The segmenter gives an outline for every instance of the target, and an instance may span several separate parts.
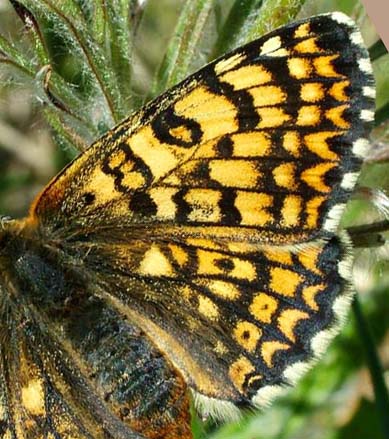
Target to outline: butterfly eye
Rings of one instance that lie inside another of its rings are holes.
[[[7,241],[7,235],[4,231],[0,231],[0,253],[5,248]],[[9,240],[9,237],[8,238]]]
[[[0,228],[0,259],[3,258],[6,260],[10,253],[14,253],[17,252],[17,239],[15,239],[15,237],[12,233],[12,231],[6,230],[1,230]]]

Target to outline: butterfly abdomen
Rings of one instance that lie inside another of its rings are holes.
[[[175,428],[171,426],[171,416],[181,412],[185,413],[188,407],[188,397],[185,384],[180,376],[172,370],[171,366],[166,364],[166,360],[150,342],[143,332],[107,304],[97,298],[86,301],[67,321],[66,330],[67,339],[72,341],[72,345],[87,371],[89,379],[98,394],[114,414],[133,429],[142,433],[146,438],[157,438],[164,431],[175,432]],[[189,432],[182,430],[179,435],[170,437],[188,437]]]

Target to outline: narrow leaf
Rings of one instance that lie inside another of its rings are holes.
[[[237,39],[238,45],[241,45],[260,37],[268,32],[293,20],[299,12],[301,8],[304,4],[306,0],[265,0],[261,6],[260,11],[253,9],[252,13],[248,18],[246,24],[243,28],[241,33]]]
[[[206,21],[213,5],[213,0],[187,0],[180,15],[177,25],[172,37],[164,58],[154,81],[151,93],[154,96],[177,83],[188,75],[189,68],[196,48],[203,32]]]
[[[217,40],[211,53],[210,60],[214,59],[223,54],[236,47],[238,43],[238,39],[245,23],[253,12],[257,14],[264,0],[236,0],[232,6],[223,26],[218,34]]]

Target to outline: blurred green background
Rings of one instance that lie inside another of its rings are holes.
[[[57,2],[56,8],[51,8],[49,1],[21,1],[18,16],[7,0],[0,1],[0,215],[18,217],[25,215],[33,198],[52,176],[80,150],[144,102],[200,67],[214,57],[296,17],[304,17],[327,11],[340,10],[352,16],[361,28],[367,46],[372,47],[379,39],[361,4],[353,0],[285,1],[223,0],[207,1],[151,0],[147,2],[112,0],[112,7],[123,14],[105,16],[93,6],[104,2],[68,0]],[[347,324],[321,360],[295,388],[289,390],[266,410],[246,413],[238,423],[215,424],[212,420],[201,420],[194,415],[195,438],[230,439],[389,439],[389,413],[384,389],[379,379],[389,382],[389,245],[368,246],[358,249],[354,270],[354,278],[360,305],[350,312]],[[380,122],[371,134],[372,153],[363,169],[359,191],[350,203],[343,222],[344,227],[384,220],[388,217],[389,207],[385,194],[389,187],[388,144],[389,56],[375,44],[374,69],[377,82],[377,106]],[[375,396],[371,382],[368,364],[372,362],[381,395]],[[380,358],[382,374],[374,363],[375,354]],[[50,64],[53,71],[51,78],[43,67]],[[134,15],[128,20],[126,9],[130,5]],[[34,23],[34,17],[39,17],[39,33]],[[84,35],[83,26],[88,30]]]

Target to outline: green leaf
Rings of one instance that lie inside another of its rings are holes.
[[[263,0],[236,0],[232,6],[223,26],[219,31],[217,40],[211,53],[210,60],[214,59],[231,50],[239,45],[238,41],[241,35],[243,29],[252,14],[257,15],[263,3]]]
[[[246,43],[255,39],[278,27],[284,25],[293,20],[300,11],[306,0],[265,0],[262,5],[260,11],[254,11],[248,18],[248,22],[243,29],[237,41],[239,45]]]
[[[151,91],[151,96],[155,96],[174,85],[184,78],[188,75],[190,65],[193,58],[199,41],[203,33],[206,22],[214,2],[214,0],[187,0],[180,15],[172,38],[160,67],[155,78]]]

